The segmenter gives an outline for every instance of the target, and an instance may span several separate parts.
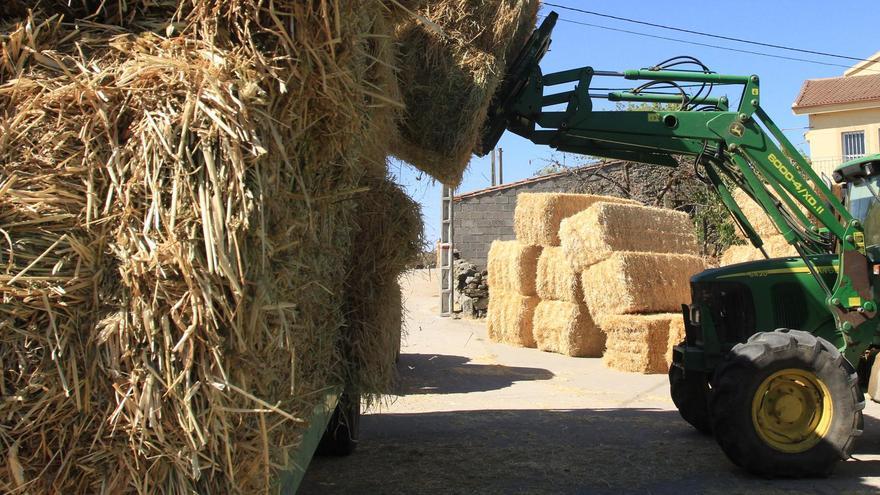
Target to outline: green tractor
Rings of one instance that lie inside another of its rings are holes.
[[[759,77],[716,74],[693,57],[677,57],[648,68],[618,72],[583,67],[544,75],[539,64],[548,49],[557,14],[549,14],[512,65],[490,109],[479,152],[487,154],[506,130],[562,151],[676,167],[676,156],[691,156],[753,245],[763,251],[763,242],[732,196],[730,187],[739,187],[761,206],[785,239],[797,250],[798,256],[743,263],[705,271],[692,278],[692,302],[682,307],[687,339],[675,348],[669,375],[672,397],[683,418],[703,433],[712,433],[731,461],[754,474],[777,476],[815,476],[828,474],[839,460],[848,458],[863,427],[864,394],[876,349],[880,348],[875,282],[880,276],[880,154],[854,160],[839,167],[833,175],[844,194],[836,196],[761,108]],[[593,111],[592,100],[599,98],[615,101],[675,105],[675,111]],[[630,90],[600,93],[589,90],[593,78],[614,77],[641,83]],[[710,95],[718,87],[737,89],[734,108],[727,98]],[[566,85],[574,88],[545,94],[545,88]]]

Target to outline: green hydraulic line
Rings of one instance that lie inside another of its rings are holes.
[[[610,92],[607,97],[609,101],[643,102],[656,103],[682,104],[686,101],[683,95],[669,94],[652,94],[625,92]],[[721,98],[709,97],[698,97],[697,99],[687,100],[688,103],[699,104],[706,104],[719,106],[721,102]]]
[[[652,70],[638,69],[640,70],[626,70],[622,73],[625,79],[634,80],[650,80],[696,82],[700,82],[726,84],[745,84],[749,82],[753,76],[731,75],[681,71],[659,70],[656,71]]]

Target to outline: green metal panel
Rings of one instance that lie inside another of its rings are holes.
[[[314,409],[312,414],[308,420],[308,427],[295,451],[291,454],[290,467],[280,475],[278,480],[280,493],[287,495],[295,495],[302,481],[309,464],[321,440],[338,402],[340,394],[339,390],[332,390],[324,395],[323,399]]]

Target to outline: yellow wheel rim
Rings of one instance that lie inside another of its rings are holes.
[[[778,371],[766,378],[757,389],[752,404],[752,420],[756,431],[761,439],[774,449],[787,453],[798,453],[806,451],[813,447],[827,434],[831,424],[833,413],[833,403],[828,388],[813,372],[795,368],[791,368]]]

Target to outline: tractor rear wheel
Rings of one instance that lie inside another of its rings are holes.
[[[672,399],[683,419],[684,419],[701,433],[708,435],[712,433],[711,418],[709,408],[709,385],[708,374],[694,371],[686,372],[678,366],[671,365],[668,373],[670,385],[670,391]]]
[[[713,375],[710,403],[713,432],[723,451],[734,463],[752,473],[767,476],[812,477],[829,475],[838,460],[849,458],[856,437],[861,434],[864,398],[860,390],[856,371],[832,344],[807,332],[782,329],[777,331],[754,334],[746,343],[735,346]]]

